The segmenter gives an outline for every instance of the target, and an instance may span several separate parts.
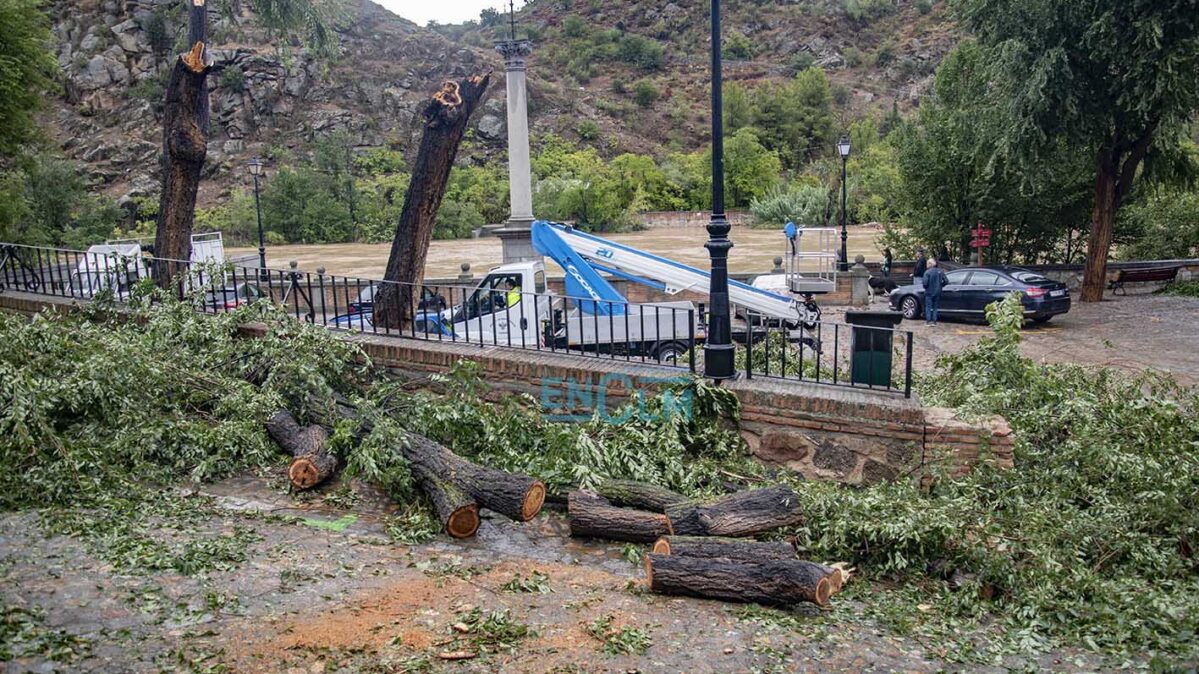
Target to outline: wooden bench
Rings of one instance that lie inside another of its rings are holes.
[[[1160,282],[1169,282],[1175,279],[1180,266],[1166,267],[1140,268],[1117,270],[1114,277],[1110,281],[1107,288],[1115,294],[1119,294],[1122,290],[1126,296],[1125,283]]]

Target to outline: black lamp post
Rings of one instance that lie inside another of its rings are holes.
[[[260,276],[266,275],[266,265],[265,242],[260,203],[260,185],[259,180],[263,170],[263,164],[256,156],[247,164],[254,181],[254,188],[257,222],[259,247],[258,247],[260,267]]]
[[[734,246],[727,236],[731,228],[724,213],[722,87],[720,0],[711,0],[712,140],[712,214],[707,230],[710,236],[705,246],[709,252],[711,264],[710,281],[710,302],[707,338],[704,348],[705,376],[717,380],[730,379],[735,376],[734,363],[735,348],[732,343],[727,264],[728,251]]]
[[[836,146],[842,160],[842,174],[841,178],[842,194],[841,217],[841,246],[839,266],[839,271],[848,271],[849,267],[847,253],[847,163],[851,150],[851,143],[848,135],[842,135]]]

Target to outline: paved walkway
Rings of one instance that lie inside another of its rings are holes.
[[[1074,302],[1070,312],[1043,325],[1030,324],[1025,327],[1022,351],[1039,362],[1075,363],[1119,368],[1136,372],[1153,369],[1169,373],[1184,384],[1199,385],[1199,299],[1152,294],[1148,289],[1132,290],[1128,296],[1111,297],[1100,303]],[[914,332],[916,366],[921,371],[929,371],[939,355],[957,352],[991,332],[983,322],[943,322],[931,328],[920,321],[903,321],[900,328]],[[830,307],[824,313],[826,320],[843,321],[844,307]],[[886,309],[886,299],[878,298],[872,308]]]

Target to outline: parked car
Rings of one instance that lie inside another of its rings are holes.
[[[410,335],[414,334],[418,337],[430,336],[435,339],[439,334],[443,337],[451,337],[453,333],[450,325],[444,321],[441,313],[420,311],[416,314],[412,328],[404,333]],[[334,327],[365,332],[373,331],[373,309],[336,316],[332,322]]]
[[[947,318],[983,318],[987,304],[1002,300],[1011,292],[1020,292],[1026,318],[1038,323],[1048,322],[1053,316],[1067,313],[1071,305],[1070,292],[1064,284],[1051,280],[1036,272],[1013,266],[959,268],[947,273],[947,282],[940,299],[939,313]],[[916,319],[922,315],[924,306],[924,288],[921,282],[897,288],[889,294],[890,308],[902,312],[906,319]]]
[[[209,293],[207,299],[207,306],[214,307],[222,307],[228,311],[243,305],[253,303],[263,298],[265,294],[261,288],[255,283],[241,283],[234,286],[230,286]]]
[[[379,285],[371,284],[360,291],[356,300],[349,303],[348,314],[354,314],[372,311],[374,297]],[[422,287],[421,298],[417,307],[420,311],[440,311],[446,308],[445,298],[428,287]]]

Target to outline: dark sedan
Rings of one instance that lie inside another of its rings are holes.
[[[984,318],[986,305],[1002,300],[1011,292],[1020,291],[1026,317],[1040,324],[1049,321],[1053,316],[1068,313],[1071,303],[1069,291],[1064,284],[1051,280],[1035,272],[1012,266],[968,267],[947,272],[947,285],[945,285],[940,300],[939,312],[943,317]],[[918,282],[912,285],[899,287],[889,294],[891,309],[902,312],[906,319],[915,319],[922,316],[924,304],[924,286]]]

